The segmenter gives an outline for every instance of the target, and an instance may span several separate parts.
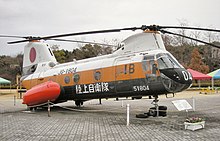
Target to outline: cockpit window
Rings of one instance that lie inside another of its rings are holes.
[[[172,56],[167,53],[160,53],[156,55],[158,64],[158,68],[160,69],[173,68],[181,68],[181,66],[177,61],[172,58]]]
[[[154,60],[154,56],[150,55],[152,56],[148,55],[150,56],[144,56],[144,59],[142,60]]]
[[[169,58],[175,65],[176,66],[179,68],[183,68],[184,67],[180,64],[179,63],[175,58],[174,60],[174,58],[171,54],[167,53],[167,55]]]

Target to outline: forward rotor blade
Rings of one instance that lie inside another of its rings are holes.
[[[197,39],[183,35],[175,33],[169,31],[163,30],[159,30],[163,33],[165,33],[174,35],[183,37],[189,39],[202,43],[212,46],[218,48],[220,48],[220,46],[218,46],[214,44],[210,43]]]
[[[220,32],[220,30],[216,29],[204,28],[190,27],[180,26],[158,26],[159,29],[167,28],[166,29],[170,28],[171,30],[171,28],[176,29],[184,29],[195,30],[206,31],[219,32]]]
[[[76,40],[72,40],[60,39],[46,39],[49,40],[59,41],[72,42],[82,43],[95,44],[104,46],[108,46],[115,47],[114,45],[105,44],[101,43],[97,43],[85,41]]]

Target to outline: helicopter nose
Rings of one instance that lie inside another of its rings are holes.
[[[159,71],[174,81],[182,84],[192,84],[192,78],[191,74],[185,69],[183,68],[171,68],[167,69],[164,69]]]
[[[192,77],[191,75],[186,69],[182,68],[167,68],[169,69],[164,69],[160,70],[161,74],[161,79],[164,86],[167,91],[173,93],[182,91],[190,87],[192,83]]]

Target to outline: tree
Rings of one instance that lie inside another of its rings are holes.
[[[72,59],[74,59],[78,60],[88,58],[95,57],[101,55],[109,54],[112,53],[112,48],[110,47],[105,47],[97,45],[95,45],[87,44],[79,48],[73,50],[71,57],[72,55]]]
[[[65,50],[57,50],[53,51],[54,54],[57,61],[57,62],[62,63],[66,62],[66,55],[65,57],[66,53],[65,55]]]
[[[199,52],[198,48],[194,48],[191,54],[191,58],[190,63],[188,67],[192,69],[196,70],[203,73],[208,73],[209,71],[209,67],[206,65],[205,64],[202,60],[202,57],[200,53]]]
[[[21,74],[20,66],[22,66],[22,61],[21,59],[22,55],[20,54],[15,57],[8,56],[2,55],[4,56],[0,56],[0,77],[2,77],[9,80],[14,84],[15,83],[15,79],[17,74]]]

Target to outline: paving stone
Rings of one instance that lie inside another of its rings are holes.
[[[26,110],[26,106],[22,105],[20,100],[16,100],[16,106],[13,105],[13,100],[9,99],[4,99],[2,102],[0,97],[0,141],[7,141],[13,140],[18,141],[48,141],[52,140],[56,141],[60,140],[69,141],[76,140],[85,141],[89,140],[102,141],[115,141],[138,140],[161,141],[184,141],[188,140],[199,141],[205,140],[216,141],[220,139],[220,97],[219,93],[214,95],[195,95],[196,103],[196,111],[189,111],[188,116],[198,116],[206,119],[205,129],[194,131],[185,130],[183,123],[186,117],[186,112],[177,110],[174,106],[171,101],[179,99],[185,99],[190,102],[192,101],[192,97],[182,98],[168,98],[170,99],[161,98],[159,104],[168,106],[168,110],[167,117],[151,117],[144,119],[140,119],[135,117],[136,114],[147,112],[147,109],[151,107],[152,100],[146,99],[128,101],[124,99],[122,108],[122,100],[116,101],[112,99],[106,100],[102,100],[102,105],[98,105],[98,100],[89,101],[84,103],[84,107],[78,108],[74,106],[72,101],[54,106],[51,110],[51,117],[48,117],[47,109],[39,109],[35,112],[23,112]],[[126,104],[130,103],[130,125],[126,127]],[[72,110],[67,110],[57,106],[72,108]]]

